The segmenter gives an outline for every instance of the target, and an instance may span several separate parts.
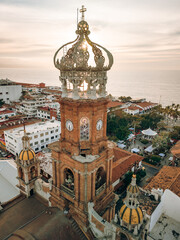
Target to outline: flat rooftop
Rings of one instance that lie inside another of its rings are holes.
[[[56,120],[52,120],[50,121],[35,123],[30,125],[26,125],[26,130],[27,134],[35,133],[43,131],[46,131],[48,129],[52,129],[58,127],[62,126],[61,125],[61,122]],[[5,131],[7,132],[7,133],[12,135],[15,136],[20,137],[24,136],[24,127],[20,127],[15,129]]]
[[[164,214],[162,214],[158,221],[156,223],[154,227],[150,233],[149,236],[150,236],[154,239],[161,240],[176,240],[180,239],[180,222],[178,222],[175,220]]]
[[[7,202],[15,197],[17,197],[20,193],[19,189],[15,186],[18,184],[18,180],[16,179],[17,173],[16,165],[14,161],[12,160],[1,160],[0,163],[0,202],[3,203]]]
[[[51,239],[56,240],[56,239],[69,240],[76,240],[81,239],[78,232],[72,227],[72,221],[68,219],[64,213],[57,208],[53,207],[51,208],[46,206],[41,200],[34,196],[23,199],[22,198],[18,201],[16,200],[15,204],[5,208],[0,214],[0,239],[24,239],[23,236],[30,237],[25,239],[47,240]]]

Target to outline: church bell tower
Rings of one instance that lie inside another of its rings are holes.
[[[112,67],[113,61],[113,56],[109,51],[100,45],[93,42],[88,38],[90,33],[88,24],[84,19],[84,13],[86,10],[83,5],[81,11],[82,15],[81,20],[78,24],[76,32],[77,36],[75,40],[64,45],[58,49],[54,56],[54,65],[60,72],[60,79],[62,91],[62,97],[60,101],[61,107],[61,137],[57,147],[52,146],[53,168],[53,184],[50,199],[52,206],[57,206],[62,210],[67,209],[80,225],[84,226],[88,226],[88,203],[93,201],[95,210],[106,220],[109,221],[114,217],[112,174],[113,150],[108,148],[106,132],[107,120],[107,108],[108,100],[106,90],[107,76],[107,72]]]

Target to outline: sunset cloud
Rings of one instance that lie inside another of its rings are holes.
[[[79,9],[83,3],[88,9],[85,15],[90,27],[92,41],[99,43],[112,51],[115,59],[113,70],[119,69],[119,63],[123,69],[137,67],[138,64],[143,69],[154,67],[154,65],[147,63],[156,63],[156,68],[163,69],[170,69],[174,68],[179,69],[180,63],[180,17],[179,13],[180,9],[180,0],[154,0],[150,1],[138,0],[133,0],[121,1],[117,0],[111,1],[102,0],[96,1],[95,0],[89,1],[86,0],[82,3],[76,0],[66,0],[65,2],[57,0],[49,1],[51,0],[0,0],[0,21],[1,25],[0,32],[0,68],[9,67],[19,68],[43,66],[51,68],[53,55],[56,49],[66,42],[73,40],[76,36],[75,32],[77,21],[77,6]]]

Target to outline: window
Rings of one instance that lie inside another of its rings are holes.
[[[31,143],[30,146],[33,146],[33,143]]]
[[[45,139],[41,140],[41,143],[45,142],[44,141],[44,140]]]
[[[55,132],[58,132],[58,129],[56,129]]]
[[[46,138],[46,141],[49,141],[49,138]]]
[[[45,135],[48,135],[49,133],[50,132],[46,132]]]
[[[58,135],[54,136],[57,138],[58,138]]]
[[[38,141],[33,144],[37,145],[38,143]]]
[[[8,92],[5,93],[8,94]]]
[[[38,135],[35,135],[34,138],[38,138]]]
[[[9,100],[9,98],[6,99]]]
[[[42,133],[41,132],[40,137],[44,136],[44,133]]]
[[[35,151],[38,151],[39,149],[40,148],[35,148]]]
[[[52,129],[51,134],[54,133],[54,129],[53,131]]]
[[[83,117],[82,119],[81,117],[80,124],[80,139],[81,141],[88,140],[89,138],[89,119],[85,117]]]
[[[54,139],[54,136],[52,136],[51,139]]]

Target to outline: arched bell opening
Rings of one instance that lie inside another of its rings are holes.
[[[36,176],[36,169],[33,165],[33,167],[31,167],[30,171],[30,175],[31,179],[35,178]]]
[[[74,190],[74,177],[73,173],[70,169],[66,168],[64,171],[64,185],[71,190]]]
[[[103,186],[106,182],[106,173],[103,168],[104,167],[101,167],[97,170],[96,175],[96,179],[95,188],[96,190]]]
[[[22,168],[20,167],[18,170],[18,174],[20,179],[24,179],[24,176]]]

